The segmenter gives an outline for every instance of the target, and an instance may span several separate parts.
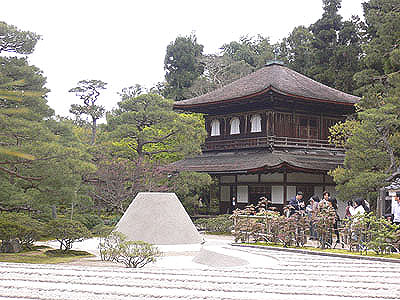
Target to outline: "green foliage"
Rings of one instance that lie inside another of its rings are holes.
[[[91,144],[95,144],[96,138],[97,120],[104,116],[105,112],[105,108],[96,104],[97,100],[100,95],[100,91],[106,88],[107,83],[99,80],[82,80],[78,82],[78,86],[69,90],[69,91],[74,93],[83,101],[83,105],[77,104],[72,104],[71,107],[70,112],[76,116],[78,122],[82,120],[80,115],[86,115],[90,116],[91,120],[91,124],[90,126],[92,131]]]
[[[289,217],[282,216],[277,212],[263,209],[256,213],[254,207],[251,205],[242,210],[236,209],[233,214],[234,229],[233,233],[235,237],[235,241],[250,242],[252,239],[254,242],[263,241],[270,243],[276,243],[281,244],[285,247],[289,247],[293,245],[302,246],[306,243],[307,239],[306,235],[308,228],[308,223],[306,217],[298,214],[294,214]]]
[[[190,36],[182,37],[180,36],[175,39],[175,41],[170,43],[167,47],[164,63],[164,68],[166,72],[165,78],[168,84],[164,91],[164,96],[171,99],[178,100],[184,99],[184,91],[191,86],[195,79],[197,79],[203,72],[204,68],[200,61],[204,46],[197,43],[197,38],[195,34],[191,34]]]
[[[325,248],[333,245],[332,240],[333,226],[337,217],[335,210],[328,206],[326,207],[320,207],[317,214],[311,219],[315,227],[320,245],[320,248],[324,249]]]
[[[80,222],[84,225],[85,225],[88,230],[92,231],[95,227],[104,225],[104,223],[102,219],[98,216],[94,214],[75,214],[73,217],[73,219]]]
[[[389,254],[393,252],[398,252],[400,244],[399,226],[393,224],[389,221],[382,217],[377,216],[371,212],[371,213],[355,216],[349,219],[346,219],[342,229],[341,230],[344,237],[344,241],[348,246],[351,251],[359,251],[366,254],[370,251],[374,251],[378,255]]]
[[[309,27],[313,35],[312,50],[314,63],[306,74],[309,74],[318,81],[340,90],[352,93],[356,86],[352,76],[360,69],[359,57],[361,54],[360,19],[354,16],[352,20],[343,22],[341,16],[337,13],[341,6],[341,0],[323,0],[323,7],[324,11],[321,18]]]
[[[400,134],[400,104],[399,100],[400,92],[400,75],[398,71],[397,50],[400,37],[400,14],[397,1],[391,0],[371,0],[363,4],[365,19],[364,41],[363,48],[365,54],[362,58],[363,70],[355,74],[354,78],[360,87],[357,91],[363,96],[357,107],[357,116],[358,120],[349,126],[345,122],[345,127],[351,127],[351,134],[348,135],[342,131],[345,138],[343,143],[346,149],[346,156],[343,168],[339,168],[332,172],[341,197],[376,195],[379,189],[387,184],[386,179],[391,177],[400,166],[400,148],[399,144]]]
[[[205,136],[204,124],[201,116],[194,114],[180,114],[172,110],[173,101],[156,94],[142,94],[134,98],[127,98],[118,103],[118,108],[107,115],[108,129],[111,133],[111,137],[117,141],[113,144],[126,153],[125,157],[142,160],[145,156],[151,159],[167,161],[173,161],[181,158],[190,153],[198,153],[200,150],[200,146]]]
[[[58,218],[59,219],[51,220],[48,224],[48,229],[49,235],[55,238],[60,244],[60,250],[66,251],[71,249],[74,242],[79,242],[91,237],[91,234],[84,224],[78,221]]]
[[[33,219],[26,215],[21,213],[14,213],[2,212],[0,215],[0,252],[4,252],[8,247],[12,241],[16,241],[21,247],[25,247],[30,249],[37,240],[44,235],[43,224],[38,221]]]
[[[74,135],[70,125],[65,121],[51,119],[54,112],[47,104],[45,94],[49,91],[44,87],[46,80],[41,70],[28,64],[27,58],[9,57],[0,57],[0,126],[2,151],[0,151],[0,210],[26,211],[46,219],[50,215],[51,205],[69,201],[73,199],[83,175],[93,171],[93,166]],[[28,39],[34,39],[33,35],[20,34],[18,38],[25,36],[27,45],[33,43]],[[0,42],[6,42],[7,36],[0,35]],[[16,36],[16,32],[10,33],[9,37]],[[26,47],[30,49],[33,50],[33,46]]]
[[[199,218],[194,221],[195,226],[200,230],[201,230],[212,233],[230,233],[232,229],[232,220],[230,216],[231,215],[219,215],[219,216],[208,218]]]
[[[259,35],[254,37],[244,36],[241,37],[238,42],[234,41],[227,44],[225,44],[221,47],[222,53],[233,59],[235,61],[242,61],[254,68],[260,68],[264,66],[266,62],[274,58],[274,46],[270,44],[269,38]]]
[[[163,254],[158,250],[158,248],[148,243],[141,241],[128,241],[126,236],[119,232],[114,231],[107,237],[101,240],[99,244],[100,255],[102,260],[111,261],[122,263],[126,265],[126,267],[133,268],[142,268],[147,264],[152,262],[156,262],[157,258]]]
[[[279,58],[286,62],[289,67],[298,72],[305,75],[310,76],[310,71],[313,64],[313,52],[312,47],[313,35],[311,31],[304,26],[296,26],[293,30],[288,37],[284,38],[283,39],[279,46]]]
[[[208,174],[204,173],[191,172],[187,171],[183,171],[173,175],[168,181],[168,190],[172,191],[177,194],[178,198],[182,201],[182,203],[186,210],[190,215],[194,215],[196,213],[196,209],[198,205],[198,201],[201,196],[208,204],[207,198],[206,200],[203,195],[209,195],[209,187],[212,181],[211,178]],[[205,202],[204,205],[204,209],[209,213],[215,213],[215,209],[212,207],[207,207]]]
[[[9,25],[1,20],[0,25],[0,52],[14,52],[20,54],[30,54],[33,52],[37,42],[40,38],[40,36],[32,32],[19,30],[18,28],[12,25]]]

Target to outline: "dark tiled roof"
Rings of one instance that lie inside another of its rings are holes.
[[[340,154],[335,155],[329,152],[307,153],[303,151],[289,152],[269,152],[268,150],[252,151],[247,151],[226,152],[212,153],[206,153],[199,156],[178,161],[170,165],[170,169],[178,171],[190,171],[214,173],[233,172],[249,172],[264,169],[277,169],[284,165],[296,169],[301,169],[313,171],[326,171],[331,170],[342,164],[344,159],[344,155]]]
[[[281,94],[309,100],[347,104],[353,104],[358,102],[360,98],[337,90],[315,81],[297,72],[279,64],[270,64],[248,75],[225,86],[198,97],[193,98],[176,102],[174,108],[186,108],[194,106],[199,106],[226,101],[231,101],[249,97],[264,93],[271,90]]]

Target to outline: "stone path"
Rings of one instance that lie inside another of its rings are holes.
[[[400,264],[395,263],[341,258],[244,248],[221,245],[228,253],[239,252],[242,258],[256,257],[260,261],[259,267],[253,263],[232,268],[211,267],[203,265],[197,267],[181,268],[178,263],[175,267],[150,267],[136,270],[119,267],[93,267],[62,265],[39,265],[0,263],[0,299],[36,299],[40,300],[57,299],[169,299],[214,299],[219,300],[280,299],[312,300],[317,299],[360,299],[400,299]]]

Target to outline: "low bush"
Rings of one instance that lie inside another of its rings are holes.
[[[195,220],[194,223],[197,229],[212,233],[230,233],[233,227],[232,222],[232,218],[231,220],[230,215],[220,215],[215,217],[209,218],[200,218]]]
[[[52,220],[48,223],[48,228],[49,234],[60,242],[60,250],[66,251],[71,249],[74,242],[82,241],[92,236],[88,229],[81,222],[67,219],[56,218],[58,219]]]
[[[376,216],[372,212],[361,215],[357,215],[351,218],[345,220],[341,230],[343,237],[343,241],[348,245],[350,250],[355,251],[366,252],[370,250],[375,252],[378,255],[385,254],[389,254],[393,252],[398,252],[400,249],[400,226],[395,225],[384,218]]]
[[[25,248],[31,249],[35,241],[41,238],[45,233],[44,229],[45,225],[38,221],[33,219],[26,215],[21,213],[14,213],[4,212],[0,214],[0,252],[18,252]]]
[[[127,267],[132,268],[140,268],[151,262],[155,262],[162,254],[157,247],[145,242],[141,241],[128,241],[126,235],[119,232],[114,231],[108,236],[102,239],[99,244],[100,255],[102,260],[108,261],[112,261],[122,263]]]

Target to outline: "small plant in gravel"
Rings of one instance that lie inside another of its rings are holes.
[[[162,255],[158,248],[148,243],[141,241],[126,241],[121,249],[121,254],[119,258],[118,257],[118,262],[125,263],[126,267],[135,268],[142,268],[147,264],[152,262],[156,262],[157,258]]]
[[[155,246],[145,242],[141,241],[128,241],[126,235],[119,232],[115,231],[108,236],[101,239],[99,245],[100,255],[102,260],[108,261],[112,261],[122,263],[127,267],[132,268],[142,268],[147,264],[152,262],[156,262],[158,257],[162,256],[162,252]]]
[[[99,249],[101,260],[106,261],[117,261],[119,256],[121,255],[121,251],[122,245],[123,244],[127,242],[126,238],[127,239],[126,235],[122,234],[123,233],[117,231],[113,231],[107,236],[100,239],[99,248]]]

